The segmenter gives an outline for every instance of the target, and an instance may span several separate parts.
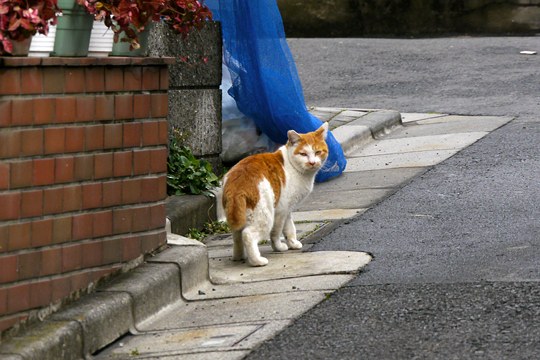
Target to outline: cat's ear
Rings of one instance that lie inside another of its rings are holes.
[[[319,128],[316,132],[319,136],[320,135],[325,139],[327,138],[328,130],[328,124],[329,123],[325,122]]]
[[[292,144],[290,145],[294,145],[300,141],[300,136],[297,132],[293,130],[289,130],[287,134],[288,138],[288,141]]]

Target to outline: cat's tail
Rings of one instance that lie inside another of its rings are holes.
[[[246,197],[239,195],[235,196],[229,197],[224,197],[223,203],[228,225],[234,231],[240,231],[245,227],[246,223]]]
[[[216,211],[217,221],[220,222],[226,222],[226,216],[223,204],[223,186],[219,186],[221,187],[216,188],[212,191],[215,197],[216,201]]]

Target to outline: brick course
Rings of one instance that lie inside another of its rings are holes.
[[[65,299],[86,288],[92,283],[121,269],[124,264],[155,250],[166,243],[165,225],[167,117],[168,64],[171,59],[47,58],[0,58],[0,332],[30,317],[36,310]]]

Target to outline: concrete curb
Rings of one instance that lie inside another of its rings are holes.
[[[137,325],[170,304],[182,297],[182,293],[192,291],[201,283],[209,282],[209,261],[206,246],[186,243],[186,245],[173,246],[149,259],[142,265],[118,277],[110,283],[53,315],[43,322],[34,326],[18,336],[0,344],[0,357],[7,359],[34,359],[47,360],[84,358],[109,344],[127,332],[137,332]],[[347,154],[362,146],[369,140],[388,133],[391,129],[401,124],[401,114],[395,111],[372,111],[337,128],[332,132]],[[197,227],[216,217],[214,200],[201,196],[170,197],[167,203],[167,215],[174,233],[186,233],[189,227]]]
[[[174,246],[151,258],[146,263],[118,277],[95,292],[70,305],[24,333],[0,345],[0,357],[8,359],[33,359],[48,360],[85,358],[109,344],[127,332],[136,333],[138,324],[182,297],[182,286],[188,289],[208,278],[208,258],[205,246]]]
[[[171,224],[171,233],[183,235],[187,234],[190,228],[201,228],[205,223],[216,219],[216,211],[214,199],[201,195],[183,195],[179,196],[171,196],[166,199],[166,214]]]
[[[341,144],[343,150],[346,156],[358,149],[366,145],[367,142],[387,134],[394,128],[402,124],[401,119],[401,114],[396,111],[381,110],[368,113],[333,130],[332,132],[337,141]]]
[[[148,263],[167,264],[173,264],[177,266],[180,271],[180,281],[182,293],[190,292],[200,284],[209,281],[209,267],[208,252],[206,246],[175,246],[159,254],[152,258],[148,259]]]

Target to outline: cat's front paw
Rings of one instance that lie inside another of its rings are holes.
[[[302,248],[302,246],[303,246],[301,242],[297,240],[292,240],[288,241],[288,247],[291,249],[297,250]]]
[[[268,259],[267,259],[263,257],[260,257],[253,259],[248,259],[248,263],[252,266],[256,267],[257,266],[264,266],[268,264]]]

